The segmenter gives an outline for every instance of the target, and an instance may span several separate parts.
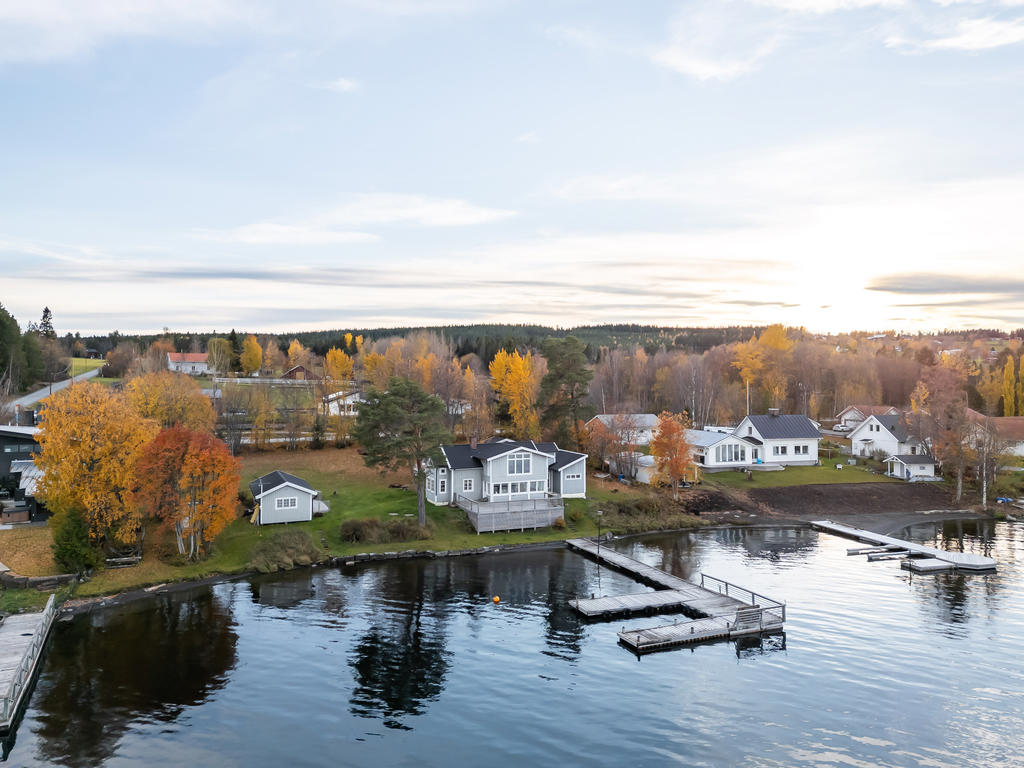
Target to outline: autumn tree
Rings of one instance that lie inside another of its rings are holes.
[[[209,544],[237,515],[237,494],[240,464],[230,454],[226,445],[207,432],[200,432],[177,426],[162,431],[143,448],[136,467],[137,481],[132,498],[143,512],[160,520],[174,532],[178,553],[193,561],[206,554]]]
[[[393,471],[403,467],[408,468],[417,490],[418,521],[421,526],[426,526],[425,487],[427,462],[443,462],[440,445],[451,440],[451,435],[444,428],[444,405],[439,398],[426,392],[416,382],[400,377],[393,377],[388,381],[386,391],[371,386],[364,394],[364,401],[360,407],[354,431],[355,438],[366,451],[364,459],[367,466]]]
[[[763,349],[758,345],[756,337],[752,336],[749,341],[737,344],[735,348],[735,360],[731,365],[739,370],[740,376],[746,387],[746,413],[750,413],[750,385],[756,383],[764,367]]]
[[[277,415],[277,411],[271,397],[269,385],[255,385],[252,389],[249,399],[250,437],[251,444],[259,450],[263,450],[266,446]]]
[[[79,510],[84,516],[92,542],[112,548],[137,543],[141,519],[138,508],[131,502],[130,495],[135,482],[136,463],[143,447],[157,431],[155,423],[144,418],[126,402],[124,396],[97,384],[85,384],[63,389],[46,400],[43,428],[39,436],[41,451],[35,462],[44,473],[39,485],[38,496],[58,518],[74,510]]]
[[[240,362],[243,372],[247,375],[251,375],[257,373],[260,369],[262,365],[263,355],[263,351],[256,337],[252,335],[248,335],[244,340],[242,344],[242,349],[240,357]]]
[[[575,337],[569,335],[563,339],[548,338],[542,344],[542,353],[547,361],[548,372],[541,381],[540,398],[543,405],[542,417],[547,428],[552,430],[555,442],[563,446],[571,443],[572,447],[579,448],[583,442],[582,430],[584,422],[595,414],[596,409],[587,402],[588,388],[594,374],[587,365],[583,343]]]
[[[491,403],[491,388],[485,378],[477,375],[469,365],[463,371],[461,392],[467,406],[462,416],[462,428],[466,436],[471,442],[480,441],[489,436],[493,430],[493,417]]]
[[[198,384],[188,376],[166,370],[132,378],[126,386],[125,391],[128,402],[142,417],[153,420],[162,427],[181,426],[188,429],[211,432],[216,421],[216,415],[209,398],[203,394]]]
[[[287,355],[287,363],[289,369],[300,366],[311,368],[311,352],[297,339],[293,339],[289,345]]]
[[[657,477],[670,483],[673,490],[673,499],[678,499],[678,488],[681,481],[685,479],[686,474],[694,465],[692,448],[687,439],[687,431],[690,422],[685,415],[662,412],[650,444],[650,451],[655,463]]]
[[[501,349],[495,356],[490,365],[491,385],[497,394],[500,401],[506,405],[511,418],[514,432],[521,439],[535,439],[540,437],[539,420],[535,404],[539,387],[534,375],[534,357],[529,353],[522,355],[517,351],[510,353]]]
[[[104,365],[101,370],[101,375],[110,378],[121,378],[132,368],[139,354],[138,348],[133,342],[123,341],[117,344],[115,348],[106,353]]]
[[[231,371],[231,367],[233,352],[229,340],[221,337],[212,337],[207,343],[208,366],[216,373],[225,374]]]
[[[325,378],[340,388],[346,387],[353,377],[354,371],[354,360],[344,351],[332,347],[326,354],[324,363],[325,373]]]
[[[154,373],[168,370],[168,354],[175,352],[175,347],[171,340],[164,338],[160,338],[153,341],[144,353],[135,362],[133,368],[135,373],[139,374]]]

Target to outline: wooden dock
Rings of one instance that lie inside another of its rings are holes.
[[[26,692],[31,686],[38,662],[56,614],[54,595],[50,595],[43,612],[7,616],[0,625],[0,697],[0,735],[8,733],[17,715]]]
[[[658,587],[654,592],[613,596],[593,596],[589,599],[573,599],[569,601],[574,609],[588,619],[609,619],[614,617],[675,611],[688,613],[694,620],[643,629],[618,632],[620,642],[638,653],[660,650],[683,644],[756,633],[780,631],[785,620],[785,604],[734,584],[702,573],[700,585],[675,576],[585,539],[573,539],[566,542],[569,547],[631,576],[639,581]]]
[[[873,546],[849,549],[848,555],[866,554],[869,561],[895,559],[905,559],[910,561],[904,565],[909,569],[919,572],[937,572],[947,570],[988,571],[996,569],[996,561],[989,557],[967,553],[953,552],[910,542],[865,530],[828,521],[815,521],[810,523],[811,527],[817,530],[857,540]]]

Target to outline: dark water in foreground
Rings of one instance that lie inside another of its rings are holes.
[[[570,597],[600,591],[610,594],[647,589],[566,550],[377,564],[346,572],[329,569],[200,588],[58,623],[40,678],[6,759],[16,765],[112,766],[417,765],[1002,766],[1024,765],[1024,523],[948,523],[915,525],[911,538],[993,555],[1001,566],[997,575],[912,576],[893,563],[869,564],[844,552],[853,542],[804,530],[721,531],[620,541],[614,546],[685,577],[705,571],[788,601],[787,634],[743,645],[720,643],[637,658],[616,644],[615,629],[661,623],[665,617],[582,625],[565,603]]]

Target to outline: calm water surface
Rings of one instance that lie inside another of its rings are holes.
[[[660,624],[665,617],[583,625],[565,604],[573,596],[646,591],[641,585],[562,549],[445,560],[402,561],[346,570],[327,569],[212,586],[84,616],[58,624],[24,719],[4,748],[9,764],[32,766],[492,765],[727,766],[1024,766],[1024,523],[922,523],[903,533],[911,539],[993,555],[1001,566],[997,575],[913,576],[893,563],[874,563],[844,555],[851,542],[804,529],[725,531],[620,540],[615,548],[687,578],[704,571],[788,601],[787,634],[745,644],[718,643],[637,658],[616,644],[617,628]]]

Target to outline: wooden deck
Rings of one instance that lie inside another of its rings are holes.
[[[56,613],[55,598],[51,595],[43,612],[9,615],[0,626],[0,697],[0,734],[6,734],[10,729],[26,692],[30,688],[37,664]]]
[[[813,529],[850,538],[873,545],[868,547],[849,549],[848,554],[867,554],[869,560],[915,558],[915,570],[926,572],[952,569],[974,571],[988,571],[996,569],[996,561],[992,558],[974,554],[954,552],[917,544],[865,530],[828,521],[815,521],[810,523]]]
[[[639,653],[654,651],[689,643],[781,630],[785,620],[785,604],[717,578],[702,573],[700,586],[585,539],[567,540],[568,547],[658,588],[654,592],[611,596],[593,596],[588,599],[573,599],[569,601],[574,609],[588,619],[608,619],[613,617],[676,611],[684,612],[698,618],[662,626],[618,632],[620,643]]]

